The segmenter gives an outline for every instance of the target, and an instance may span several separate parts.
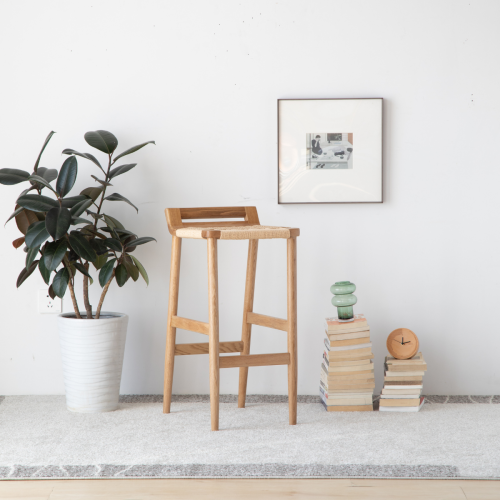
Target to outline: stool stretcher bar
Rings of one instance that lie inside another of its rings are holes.
[[[176,344],[175,349],[175,355],[184,355],[209,354],[209,343],[187,343],[185,344]],[[219,352],[222,353],[243,352],[244,344],[242,341],[230,341],[228,342],[219,342]]]
[[[180,317],[176,316],[172,316],[172,327],[177,328],[203,334],[208,335],[209,331],[209,324],[207,323],[185,318]]]
[[[290,364],[290,353],[279,353],[275,354],[265,354],[247,355],[229,356],[219,357],[219,364],[220,368],[244,367],[255,366],[287,365]]]
[[[246,321],[250,324],[271,328],[283,331],[288,331],[288,321],[283,319],[278,318],[255,313],[251,312],[248,312]]]

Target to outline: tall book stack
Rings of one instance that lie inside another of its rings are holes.
[[[427,368],[425,361],[420,352],[412,358],[404,360],[396,359],[391,356],[386,356],[385,361],[385,370],[384,385],[380,399],[379,411],[414,412],[419,411],[424,403],[424,399],[421,395],[423,387],[423,377]]]
[[[370,330],[364,315],[358,314],[350,321],[340,321],[336,318],[327,318],[325,323],[326,337],[324,341],[325,347],[321,368],[320,389],[320,396],[327,411],[373,411],[373,393],[375,386],[372,347],[370,339]]]

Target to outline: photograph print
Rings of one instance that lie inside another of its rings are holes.
[[[355,203],[383,203],[382,151],[383,113],[383,98],[330,98],[326,99],[278,99],[278,204]]]
[[[323,169],[353,169],[353,133],[320,133],[316,132],[306,134],[306,143],[308,160],[307,164],[307,168],[316,170]]]

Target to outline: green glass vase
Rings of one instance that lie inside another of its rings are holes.
[[[338,309],[338,318],[341,320],[349,320],[354,318],[353,307],[357,302],[357,297],[353,293],[356,289],[356,285],[348,281],[340,281],[332,285],[330,289],[331,293],[335,296],[331,299],[331,303]]]

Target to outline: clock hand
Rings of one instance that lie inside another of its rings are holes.
[[[400,342],[395,339],[392,340],[394,341],[401,344],[401,342]]]

